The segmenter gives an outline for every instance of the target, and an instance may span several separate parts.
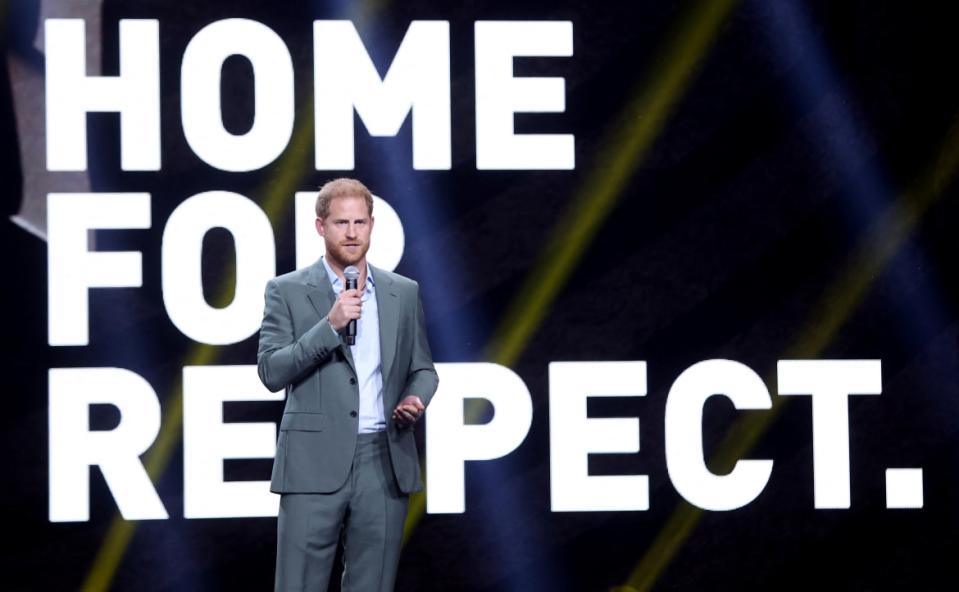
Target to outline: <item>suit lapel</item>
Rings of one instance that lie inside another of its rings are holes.
[[[385,381],[389,374],[390,369],[395,356],[398,330],[399,308],[399,300],[392,279],[388,275],[369,265],[370,270],[374,277],[376,284],[375,292],[377,304],[380,335],[381,361],[381,371]]]
[[[327,316],[334,303],[335,297],[334,292],[322,260],[318,260],[311,267],[307,276],[307,295],[314,308],[321,318]],[[354,361],[349,347],[344,344],[341,337],[340,349],[344,352],[346,360],[352,369],[354,374],[357,374]]]

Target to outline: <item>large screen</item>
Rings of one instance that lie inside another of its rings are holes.
[[[32,0],[5,7],[6,76],[2,94],[6,330],[4,439],[10,465],[2,492],[9,524],[3,590],[265,590],[273,586],[278,501],[268,484],[286,392],[267,391],[257,376],[257,346],[267,281],[315,263],[326,249],[314,226],[317,189],[335,177],[359,178],[374,194],[371,264],[417,280],[440,387],[415,431],[426,490],[410,497],[396,590],[934,590],[951,577],[959,524],[959,286],[956,279],[959,151],[959,89],[953,71],[959,48],[952,8],[888,3],[705,0],[686,2],[201,2]]]

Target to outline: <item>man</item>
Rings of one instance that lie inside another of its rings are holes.
[[[326,255],[313,265],[268,281],[258,354],[258,369],[261,380],[273,392],[286,387],[287,398],[279,432],[270,490],[281,494],[275,587],[277,591],[326,591],[339,540],[344,544],[343,591],[392,591],[396,574],[409,493],[421,489],[418,459],[412,427],[436,390],[438,382],[426,336],[425,324],[416,281],[367,265],[366,256],[373,227],[372,196],[362,182],[339,178],[321,187],[316,201],[316,228],[326,244]],[[345,290],[344,269],[350,265],[359,268],[358,289]],[[357,320],[355,345],[347,346],[342,336],[351,320]]]

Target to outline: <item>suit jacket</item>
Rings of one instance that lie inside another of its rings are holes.
[[[327,493],[339,489],[345,482],[351,467],[358,431],[359,387],[350,349],[329,325],[328,313],[334,302],[334,294],[322,260],[311,265],[268,281],[265,294],[265,309],[259,338],[258,371],[261,381],[272,392],[286,388],[286,403],[280,426],[270,490],[277,493]],[[414,435],[411,427],[402,428],[390,419],[393,408],[407,395],[416,395],[427,405],[439,384],[427,339],[424,317],[417,283],[400,275],[369,266],[375,282],[380,334],[384,413],[392,469],[401,492],[408,493],[422,489]]]

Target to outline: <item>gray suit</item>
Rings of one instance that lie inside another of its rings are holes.
[[[284,525],[302,525],[318,520],[313,512],[309,517],[288,515],[314,510],[302,510],[305,498],[312,504],[326,504],[355,485],[354,467],[365,441],[358,447],[358,421],[359,391],[351,351],[331,328],[327,316],[334,302],[334,294],[322,260],[310,266],[278,277],[267,283],[258,354],[258,372],[262,381],[272,392],[286,387],[287,397],[279,433],[270,491],[282,494],[331,494],[324,496],[283,496],[278,533],[280,544],[278,554],[283,554]],[[401,427],[389,419],[395,406],[407,395],[417,395],[426,406],[439,384],[426,336],[424,317],[416,282],[399,275],[369,266],[374,279],[380,333],[384,415],[387,419],[382,459],[369,462],[382,464],[383,483],[401,503],[405,515],[406,494],[422,489],[413,429]],[[325,588],[326,582],[281,583],[281,557],[278,557],[277,589]],[[316,541],[290,543],[294,546],[316,546]],[[321,521],[336,521],[337,517],[328,518],[326,512]],[[347,501],[341,514],[350,515]]]

